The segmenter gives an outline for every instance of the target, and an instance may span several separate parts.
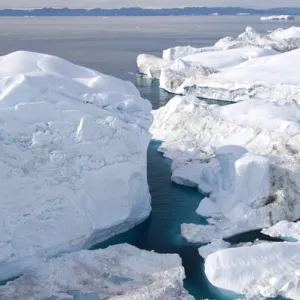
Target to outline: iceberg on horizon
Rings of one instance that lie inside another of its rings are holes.
[[[284,21],[291,20],[295,20],[295,17],[291,15],[273,15],[271,16],[262,16],[261,19],[262,21],[277,20],[286,20]]]
[[[142,98],[133,84],[71,63],[60,58],[43,54],[20,51],[0,57],[0,187],[1,191],[0,210],[1,233],[0,238],[0,281],[19,275],[29,267],[33,267],[39,264],[41,260],[58,254],[87,248],[114,235],[127,230],[148,217],[151,209],[146,169],[147,161],[146,155],[150,137],[148,129],[152,122],[150,102]]]

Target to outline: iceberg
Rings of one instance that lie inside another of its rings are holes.
[[[26,299],[35,300],[45,299],[49,300],[78,299],[89,299],[98,300],[102,299],[129,300],[158,300],[162,299],[169,300],[194,300],[183,287],[183,280],[185,276],[179,255],[175,254],[159,254],[152,252],[144,251],[127,244],[120,244],[105,249],[89,251],[85,250],[64,255],[54,258],[42,263],[38,269],[33,269],[29,270],[22,276],[4,286],[0,286],[0,300],[22,300]]]
[[[0,208],[0,280],[20,275],[28,268],[38,265],[43,259],[67,252],[88,248],[92,245],[130,228],[146,219],[151,209],[146,170],[146,155],[150,137],[148,130],[152,122],[151,105],[148,101],[142,98],[133,84],[73,64],[60,58],[43,54],[20,51],[0,57],[0,187],[1,191]]]
[[[257,297],[270,297],[274,298],[280,296],[286,299],[299,299],[300,291],[300,276],[299,272],[300,264],[300,243],[279,242],[274,243],[261,243],[254,245],[231,248],[220,250],[208,255],[205,261],[205,272],[208,279],[213,285],[224,290],[229,290],[239,294],[244,294],[250,299]]]
[[[300,59],[300,49],[299,49],[275,55],[256,58],[247,61],[232,67],[224,68],[218,73],[211,74],[207,76],[190,77],[178,86],[172,82],[172,77],[161,75],[161,86],[173,93],[180,94],[192,93],[199,97],[236,102],[252,99],[273,100],[273,99],[280,100],[284,102],[288,102],[294,100],[300,102],[300,91],[299,87],[300,81],[298,74],[298,66],[294,63]]]
[[[295,17],[291,15],[275,15],[271,16],[265,16],[261,17],[262,22],[263,21],[276,20],[286,20],[284,21],[291,20],[295,20]]]
[[[258,33],[252,27],[247,27],[245,32],[236,37],[226,37],[218,41],[213,47],[196,48],[189,46],[180,46],[164,50],[161,58],[146,54],[138,55],[137,64],[140,72],[150,77],[160,79],[160,87],[171,93],[178,94],[188,94],[193,93],[199,97],[230,101],[241,101],[256,97],[268,97],[277,99],[295,95],[297,100],[299,96],[299,80],[297,74],[297,68],[293,61],[299,61],[300,33],[300,27],[291,27],[287,29],[277,29],[267,34]],[[281,76],[282,72],[288,76]]]
[[[273,226],[268,228],[263,229],[261,232],[266,235],[277,238],[281,238],[288,241],[300,241],[300,223],[299,221],[295,223],[286,221],[287,220],[282,220]]]
[[[147,54],[140,54],[137,58],[137,65],[140,73],[144,74],[152,78],[160,79],[161,87],[171,92],[173,91],[164,86],[164,82],[167,82],[165,78],[167,73],[173,73],[183,78],[179,83],[174,80],[170,80],[170,84],[172,84],[177,87],[184,81],[183,79],[205,77],[218,72],[218,69],[234,66],[254,58],[278,54],[277,51],[270,49],[265,49],[250,46],[237,49],[232,49],[221,51],[216,50],[211,51],[208,49],[193,52],[189,47],[186,49],[185,56],[182,56],[183,52],[176,49],[172,55],[168,55],[164,54],[165,57],[170,56],[176,59],[171,59],[161,58]],[[204,69],[205,71],[197,72],[197,69]]]
[[[223,49],[241,48],[239,47],[252,46],[273,49],[280,52],[285,52],[289,51],[294,50],[300,47],[300,27],[295,27],[295,26],[285,29],[279,28],[269,33],[260,33],[251,27],[247,26],[245,32],[244,32],[236,37],[225,37],[219,40],[213,47],[225,50]]]
[[[297,175],[300,167],[297,157],[300,143],[300,108],[297,103],[283,104],[258,100],[252,100],[224,106],[210,105],[192,96],[175,96],[167,105],[153,112],[154,121],[150,129],[154,139],[163,141],[159,149],[164,155],[172,160],[172,180],[176,183],[198,188],[201,192],[207,195],[198,206],[197,213],[208,218],[209,225],[187,224],[182,225],[182,234],[188,241],[198,243],[206,243],[215,238],[220,239],[244,232],[269,227],[282,220],[297,220],[300,216],[300,182]]]
[[[139,69],[139,72],[151,78],[155,78],[158,79],[160,78],[161,70],[162,68],[167,67],[172,65],[172,62],[168,60],[157,57],[153,55],[145,54],[140,54],[137,58],[137,65]]]

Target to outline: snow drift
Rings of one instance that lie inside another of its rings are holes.
[[[133,84],[73,64],[57,57],[42,54],[26,52],[15,52],[0,58],[0,187],[1,191],[0,208],[0,280],[20,274],[28,267],[38,264],[40,258],[48,257],[65,251],[71,251],[87,247],[125,230],[144,220],[150,214],[150,197],[148,189],[146,170],[146,152],[150,137],[148,129],[152,121],[150,103],[141,97]]]

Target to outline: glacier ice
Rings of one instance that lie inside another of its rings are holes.
[[[299,193],[300,183],[297,174],[299,167],[297,156],[299,152],[300,138],[299,132],[300,108],[297,103],[283,104],[258,100],[245,101],[225,106],[209,105],[193,96],[175,96],[167,105],[153,112],[154,121],[150,129],[154,139],[163,141],[160,147],[165,156],[173,160],[172,167],[172,180],[179,184],[196,187],[202,192],[208,195],[199,205],[197,212],[208,218],[209,225],[187,224],[182,225],[182,234],[188,241],[206,243],[215,238],[221,238],[256,229],[266,228],[281,220],[294,220],[300,217],[300,210]]]
[[[133,84],[73,64],[57,57],[42,54],[20,51],[0,57],[0,187],[1,191],[0,208],[0,280],[19,275],[30,266],[38,265],[40,260],[57,254],[85,248],[130,228],[142,221],[149,215],[151,209],[146,170],[146,153],[150,138],[148,129],[152,121],[150,102],[142,98]]]
[[[144,251],[127,244],[122,244],[111,246],[105,249],[89,251],[85,250],[63,255],[44,262],[36,269],[30,269],[22,276],[4,286],[0,286],[0,300],[22,300],[26,299],[35,300],[48,299],[46,300],[81,299],[90,299],[147,300],[190,300],[194,299],[183,287],[183,280],[185,276],[179,255],[175,254],[158,254],[154,252]]]

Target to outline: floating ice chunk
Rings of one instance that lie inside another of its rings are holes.
[[[29,299],[33,300],[48,299],[46,300],[75,299],[95,300],[103,299],[138,300],[142,299],[149,300],[157,300],[161,299],[172,300],[190,300],[195,299],[187,293],[183,286],[183,280],[185,276],[180,257],[176,254],[159,254],[152,252],[144,251],[127,244],[114,245],[104,250],[82,251],[63,255],[60,257],[54,258],[40,265],[39,268],[30,270],[20,277],[4,286],[0,286],[0,300],[7,300],[11,299],[18,300]]]
[[[41,54],[22,51],[0,57],[0,187],[1,191],[0,208],[0,280],[18,275],[30,266],[36,266],[42,258],[87,247],[128,229],[145,219],[150,213],[150,198],[147,181],[146,166],[146,153],[150,138],[148,129],[152,121],[150,103],[142,98],[133,84],[95,71],[78,66],[57,57]]]
[[[160,79],[161,69],[163,68],[172,65],[173,61],[168,60],[157,57],[152,55],[146,54],[140,54],[137,58],[137,65],[139,69],[140,73],[147,75],[148,77]]]
[[[278,242],[280,243],[261,243],[256,245],[225,249],[211,254],[206,258],[205,265],[205,272],[208,279],[214,286],[237,293],[246,295],[251,299],[256,296],[271,297],[281,296],[287,299],[299,299],[300,291],[300,276],[299,272],[300,264],[300,243]]]
[[[273,226],[262,230],[262,233],[268,235],[272,237],[277,237],[281,238],[285,240],[294,241],[300,241],[300,222],[295,223],[284,220],[279,222]]]

